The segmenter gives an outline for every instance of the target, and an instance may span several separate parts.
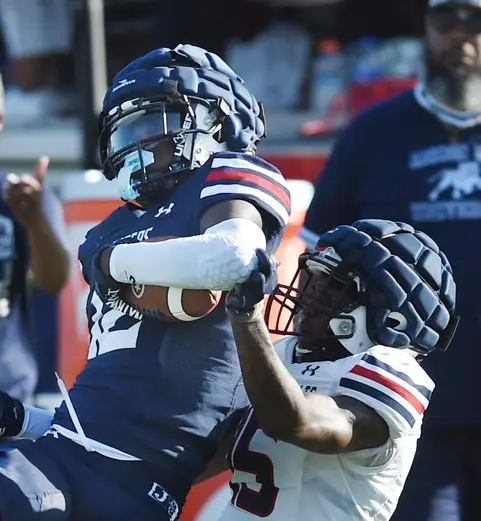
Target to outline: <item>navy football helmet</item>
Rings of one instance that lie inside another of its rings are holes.
[[[349,226],[340,226],[322,235],[315,250],[301,255],[297,272],[289,285],[279,284],[269,298],[266,310],[266,317],[273,333],[299,336],[298,356],[323,352],[319,358],[336,359],[363,352],[376,345],[411,349],[419,355],[427,355],[435,349],[445,350],[452,340],[458,321],[454,313],[456,290],[451,268],[447,259],[432,239],[406,224],[382,220],[360,220]]]
[[[107,180],[117,179],[121,198],[125,200],[148,199],[158,200],[173,190],[185,174],[205,164],[213,153],[227,150],[235,152],[255,153],[258,142],[265,134],[265,120],[262,107],[248,91],[242,79],[217,55],[191,45],[179,45],[175,49],[161,48],[133,61],[114,78],[112,87],[106,93],[100,118],[99,145],[102,168]]]

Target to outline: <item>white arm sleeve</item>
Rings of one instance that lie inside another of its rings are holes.
[[[16,437],[19,438],[33,438],[35,439],[41,436],[50,429],[54,413],[48,410],[30,406],[24,404],[25,415],[22,429]]]
[[[181,288],[186,289],[203,289],[229,291],[237,284],[245,281],[257,264],[256,249],[266,249],[266,238],[261,228],[250,220],[239,218],[235,218],[221,222],[206,230],[203,235],[172,239],[161,242],[145,242],[133,244],[119,245],[113,249],[110,260],[110,274],[116,281],[123,283],[131,283],[133,279],[139,284]]]

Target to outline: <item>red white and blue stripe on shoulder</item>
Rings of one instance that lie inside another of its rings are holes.
[[[423,414],[427,407],[435,385],[413,359],[413,363],[418,370],[415,376],[407,374],[408,364],[397,364],[394,357],[387,361],[379,359],[371,354],[365,354],[358,362],[340,381],[340,391],[344,394],[348,394],[371,406],[383,416],[388,416],[396,422],[413,427],[416,422]]]
[[[238,198],[250,201],[277,218],[282,225],[286,226],[290,216],[291,206],[290,193],[283,175],[275,166],[260,158],[250,155],[227,152],[215,154],[205,184],[200,195],[201,199],[209,199],[209,204],[213,203],[212,199],[227,199]]]

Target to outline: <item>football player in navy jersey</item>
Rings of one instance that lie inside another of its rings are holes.
[[[100,153],[105,176],[117,184],[125,204],[88,232],[79,250],[79,259],[90,290],[86,308],[91,339],[87,364],[68,393],[60,380],[64,400],[51,419],[3,394],[0,421],[4,437],[44,435],[35,440],[19,440],[15,449],[3,452],[0,462],[0,515],[2,520],[116,520],[177,520],[188,492],[219,446],[237,424],[238,414],[247,404],[232,332],[223,304],[201,320],[173,324],[110,299],[122,283],[130,282],[180,288],[228,291],[246,279],[258,263],[257,249],[274,254],[290,215],[290,195],[280,171],[254,155],[265,126],[263,110],[236,74],[218,56],[191,45],[180,45],[174,49],[158,49],[132,62],[116,76],[106,95],[100,120]],[[160,242],[146,242],[150,237],[176,237]]]

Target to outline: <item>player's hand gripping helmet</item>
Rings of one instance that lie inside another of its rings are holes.
[[[279,334],[293,334],[299,337],[298,354],[318,352],[319,358],[336,359],[363,352],[376,345],[411,349],[421,355],[426,355],[437,348],[445,350],[452,340],[458,321],[454,314],[455,302],[455,285],[449,261],[431,238],[406,224],[380,220],[360,220],[349,226],[341,226],[321,235],[316,249],[300,256],[299,268],[290,285],[278,285],[268,301],[266,312],[272,332]],[[303,287],[297,289],[301,271],[306,275]]]
[[[258,142],[265,134],[264,114],[262,107],[248,91],[242,79],[217,55],[191,45],[179,45],[175,49],[161,48],[133,61],[114,78],[112,87],[106,93],[100,118],[99,148],[102,168],[107,180],[117,179],[121,198],[125,200],[145,199],[158,200],[175,188],[181,173],[190,171],[203,165],[213,153],[227,150],[235,152],[254,153]]]

